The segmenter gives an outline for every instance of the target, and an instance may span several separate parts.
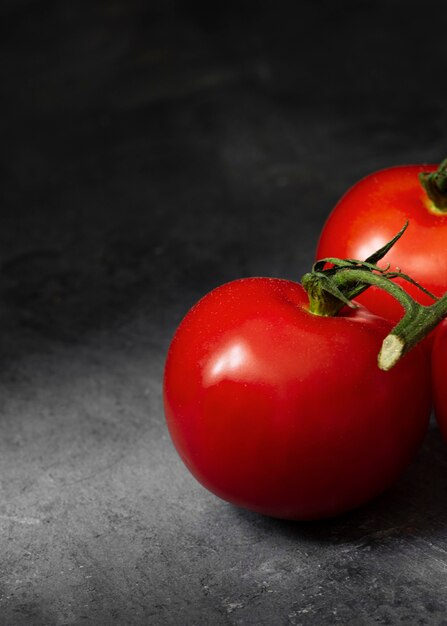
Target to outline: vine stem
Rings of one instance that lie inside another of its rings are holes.
[[[381,350],[378,357],[378,365],[380,369],[387,371],[396,365],[400,358],[414,347],[418,343],[428,335],[447,315],[447,293],[444,296],[431,305],[427,306],[414,302],[412,308],[407,310],[404,316],[383,341]]]
[[[390,293],[402,306],[405,310],[413,315],[413,311],[420,305],[401,287],[382,274],[377,274],[350,266],[346,268],[342,268],[331,277],[331,285],[341,293],[349,293],[349,299],[360,293],[369,286],[376,286]],[[324,316],[331,316],[335,314],[346,304],[355,307],[351,302],[337,300],[333,302],[327,295],[327,285],[321,285],[320,276],[310,273],[303,276],[302,283],[308,294],[310,303],[309,310],[313,313]],[[313,285],[314,277],[317,279]],[[325,296],[321,292],[326,292]]]
[[[399,323],[395,326],[384,340],[378,356],[378,367],[386,372],[396,365],[399,360],[403,356],[430,333],[447,315],[447,294],[438,299],[406,275],[398,271],[392,272],[380,268],[369,261],[343,260],[333,258],[318,261],[311,272],[304,275],[301,282],[309,296],[309,312],[322,316],[335,316],[346,305],[355,307],[351,300],[370,286],[375,286],[387,292],[401,304],[405,313]],[[428,307],[417,302],[401,287],[390,279],[398,277],[404,278],[417,286],[436,301]],[[378,259],[404,233],[405,227],[393,240],[369,259]],[[328,269],[323,269],[327,262],[333,266]]]

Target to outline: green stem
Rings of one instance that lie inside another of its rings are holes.
[[[378,365],[380,369],[387,371],[397,364],[400,358],[409,351],[435,328],[447,315],[447,294],[432,305],[426,306],[419,304],[401,287],[382,274],[376,274],[351,267],[339,269],[337,273],[330,277],[331,287],[334,291],[338,290],[343,294],[362,291],[369,286],[376,286],[393,296],[402,306],[405,312],[401,320],[393,329],[385,339],[378,357]],[[346,303],[327,291],[322,285],[317,276],[312,274],[306,274],[303,278],[302,283],[309,295],[309,309],[313,314],[328,316],[336,315]]]
[[[312,272],[304,275],[301,282],[309,297],[309,311],[317,315],[326,316],[335,316],[345,306],[355,306],[349,301],[371,286],[376,286],[386,291],[402,304],[403,308],[407,311],[412,310],[417,303],[413,299],[405,290],[385,276],[349,266],[345,268],[341,268],[329,278],[331,288],[329,292],[327,282],[321,280],[321,275]]]
[[[376,263],[383,258],[404,234],[409,224],[408,220],[399,232],[388,242],[368,257],[365,261],[351,260],[342,260],[335,258],[328,258],[317,261],[314,265],[311,272],[303,276],[302,284],[308,294],[310,304],[309,311],[315,314],[325,316],[335,316],[344,305],[353,306],[350,301],[362,293],[372,284],[379,286],[377,277],[368,282],[366,275],[378,276],[372,273],[375,271],[390,278],[399,276],[404,279],[414,283],[411,278],[399,272],[390,273],[378,267]],[[327,263],[334,265],[331,269],[324,269]],[[384,280],[380,281],[384,289],[388,288]],[[361,274],[352,274],[356,270],[362,270]],[[406,297],[404,295],[396,295],[397,299]],[[402,302],[404,307],[408,304]]]
[[[399,360],[402,356],[408,352],[418,343],[428,335],[447,315],[447,294],[429,306],[425,306],[413,301],[413,306],[407,310],[404,316],[384,340],[378,359],[379,368],[386,371],[392,368]]]
[[[407,228],[408,222],[394,238],[364,261],[349,259],[326,258],[316,262],[311,271],[303,276],[302,284],[309,297],[309,312],[322,316],[336,316],[344,306],[356,307],[350,300],[372,285],[387,292],[401,304],[404,310],[404,314],[401,320],[391,331],[383,342],[378,358],[378,368],[387,371],[397,364],[400,358],[431,332],[447,315],[447,292],[442,298],[438,299],[408,276],[399,271],[389,271],[389,267],[380,269],[376,264],[400,238]],[[398,277],[411,283],[431,297],[435,302],[429,306],[419,304],[399,285],[391,281]],[[331,266],[326,268],[327,263]]]
[[[435,172],[424,172],[419,175],[419,179],[424,189],[432,203],[435,209],[441,213],[447,213],[447,159],[444,159]]]

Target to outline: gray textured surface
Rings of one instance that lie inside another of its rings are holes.
[[[303,2],[295,15],[288,3],[214,3],[204,10],[197,2],[40,2],[7,0],[0,7],[0,74],[2,91],[0,125],[0,555],[0,622],[7,625],[142,624],[185,626],[199,625],[447,624],[447,448],[433,426],[421,456],[393,489],[366,507],[340,519],[313,524],[279,522],[236,509],[210,495],[189,476],[174,452],[164,424],[159,388],[165,352],[176,325],[191,304],[211,287],[241,275],[269,275],[296,278],[309,268],[317,235],[327,212],[347,186],[373,169],[403,162],[437,161],[446,154],[445,15],[442,2],[391,2]]]

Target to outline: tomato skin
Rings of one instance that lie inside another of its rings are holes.
[[[380,265],[385,266],[389,263],[392,269],[399,268],[435,295],[440,296],[447,292],[447,215],[436,214],[418,178],[420,172],[430,172],[437,169],[437,165],[411,165],[389,168],[376,172],[360,180],[342,197],[329,216],[322,230],[316,253],[318,259],[328,257],[364,259],[387,242],[409,221],[407,231],[381,261]],[[391,296],[377,288],[371,287],[358,297],[358,301],[365,305],[369,310],[394,322],[402,317],[403,309]],[[431,304],[432,300],[408,282],[397,280],[415,299],[423,304]]]
[[[390,328],[390,323],[371,314],[362,307],[344,310],[342,315],[331,318],[318,317],[307,311],[307,294],[300,285],[287,280],[264,278],[248,278],[228,283],[210,292],[190,310],[178,328],[168,352],[164,380],[165,414],[172,439],[181,457],[194,476],[207,488],[222,498],[239,506],[274,517],[305,520],[333,516],[364,503],[393,483],[415,454],[426,432],[431,403],[429,369],[425,351],[416,348],[388,373],[379,370],[376,363],[382,341]]]
[[[432,376],[433,398],[434,407],[436,419],[441,432],[447,442],[447,386],[446,382],[447,362],[447,326],[444,322],[436,333],[432,351]]]

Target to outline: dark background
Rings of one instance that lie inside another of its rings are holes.
[[[399,483],[375,502],[340,519],[310,524],[281,522],[238,510],[207,493],[186,471],[171,445],[164,422],[160,387],[165,354],[174,329],[191,304],[213,286],[240,276],[267,275],[298,279],[310,266],[318,233],[329,210],[349,185],[375,169],[401,163],[438,161],[447,155],[445,2],[401,0],[318,2],[145,2],[141,0],[94,2],[2,0],[0,7],[0,623],[10,625],[126,624],[195,625],[447,624],[447,448],[433,425],[422,453]]]

